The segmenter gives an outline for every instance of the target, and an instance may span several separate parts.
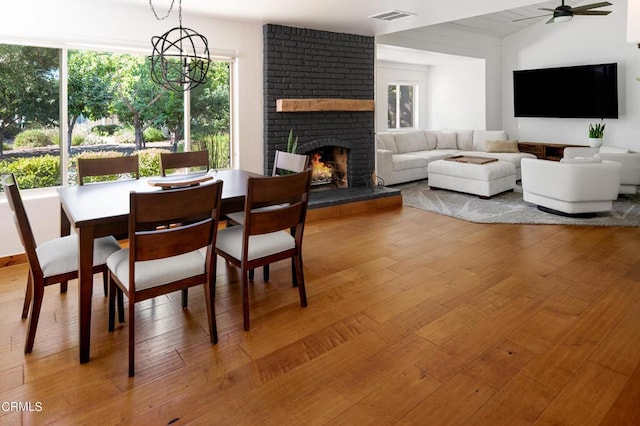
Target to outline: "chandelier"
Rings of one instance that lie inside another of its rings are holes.
[[[152,37],[151,75],[152,80],[163,87],[177,92],[181,92],[192,89],[205,82],[210,63],[210,57],[207,38],[191,29],[182,26],[182,17],[181,0],[179,0],[179,26],[171,29],[160,36]],[[148,1],[157,20],[162,20],[168,17],[174,5],[175,0],[172,1],[167,13],[163,18],[159,17],[154,8],[151,0]]]

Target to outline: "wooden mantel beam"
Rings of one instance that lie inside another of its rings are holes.
[[[305,112],[328,111],[374,111],[374,100],[350,99],[326,98],[308,98],[304,99],[276,99],[276,112]]]

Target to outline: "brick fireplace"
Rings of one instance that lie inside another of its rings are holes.
[[[299,139],[298,153],[312,154],[321,153],[321,162],[328,163],[335,169],[334,182],[328,187],[324,181],[325,189],[371,187],[370,176],[375,167],[374,118],[373,108],[361,108],[358,101],[374,103],[374,65],[375,59],[374,38],[355,35],[289,27],[268,24],[263,27],[264,51],[264,172],[269,173],[272,168],[275,150],[286,150],[288,134],[291,129]],[[337,100],[329,106],[284,108],[276,108],[278,100],[310,100],[322,99]]]

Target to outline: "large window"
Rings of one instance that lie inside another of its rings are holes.
[[[0,44],[0,173],[15,172],[22,188],[54,186],[61,184],[59,114],[60,64],[59,50],[36,47]]]
[[[146,56],[88,51],[65,50],[0,44],[0,173],[14,172],[22,189],[76,183],[76,160],[78,156],[114,156],[138,154],[141,175],[157,175],[159,171],[158,152],[209,149],[211,167],[222,168],[230,166],[230,81],[232,61],[213,61],[205,84],[185,94],[164,89],[150,80],[150,62]],[[60,92],[68,94],[60,108]]]
[[[388,86],[388,129],[412,128],[416,127],[415,103],[417,88],[417,84],[410,84],[390,83]]]

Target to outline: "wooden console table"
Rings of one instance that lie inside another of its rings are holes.
[[[518,147],[519,151],[534,154],[537,158],[555,161],[559,161],[563,156],[564,149],[568,147],[585,147],[585,146],[566,144],[561,144],[538,142],[519,142]]]

